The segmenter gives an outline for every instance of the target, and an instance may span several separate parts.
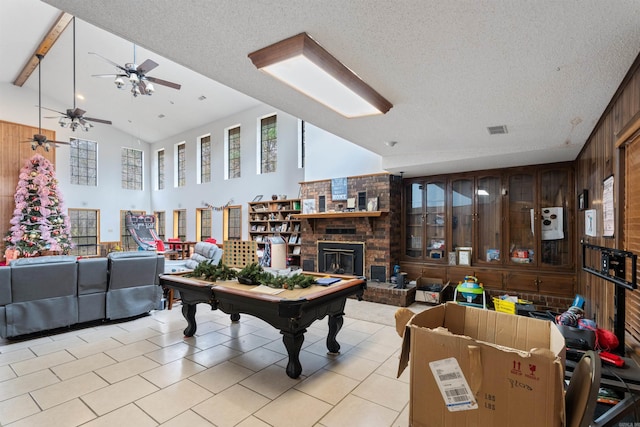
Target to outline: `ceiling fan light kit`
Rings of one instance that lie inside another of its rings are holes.
[[[119,89],[124,89],[129,83],[131,86],[131,94],[135,97],[142,95],[151,96],[155,91],[153,83],[169,87],[180,91],[181,85],[176,83],[149,76],[147,74],[159,65],[152,60],[148,59],[138,66],[135,62],[135,43],[134,46],[134,62],[130,63],[126,63],[122,66],[99,54],[94,52],[89,53],[97,56],[116,67],[118,71],[116,74],[109,74],[93,75],[93,77],[103,77],[114,78],[114,84]]]

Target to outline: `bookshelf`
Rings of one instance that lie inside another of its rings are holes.
[[[301,204],[300,199],[279,199],[277,200],[250,202],[248,203],[249,227],[248,229],[249,239],[256,242],[259,251],[263,250],[268,238],[274,236],[281,236],[287,245],[287,254],[288,264],[292,267],[301,266],[300,256],[301,248],[301,227],[300,220],[293,216],[301,212]]]

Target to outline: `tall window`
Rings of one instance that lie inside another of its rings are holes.
[[[98,244],[99,240],[99,211],[88,209],[70,209],[68,211],[69,218],[71,225],[71,236],[75,246],[69,254],[79,256],[93,256],[100,255]]]
[[[173,215],[174,219],[173,228],[173,234],[175,238],[179,238],[182,240],[186,240],[186,210],[174,210]]]
[[[196,212],[196,240],[203,241],[207,239],[212,237],[212,210],[207,208],[198,208]]]
[[[223,216],[223,240],[241,240],[241,214],[242,210],[241,206],[229,206],[224,209]]]
[[[240,126],[227,130],[228,152],[228,179],[236,178],[240,178],[241,174],[240,141]]]
[[[122,148],[121,153],[121,163],[122,171],[121,175],[122,189],[143,190],[143,152],[139,150],[127,148]]]
[[[157,175],[158,189],[161,190],[165,188],[165,153],[164,149],[162,149],[157,151]]]
[[[89,141],[80,139],[72,138],[70,144],[70,180],[71,184],[90,186],[97,186],[97,143],[93,141]]]
[[[179,143],[176,148],[176,156],[177,162],[176,166],[177,174],[177,179],[176,186],[181,187],[186,185],[186,143]]]
[[[156,211],[154,213],[156,220],[156,231],[160,240],[165,241],[166,227],[166,216],[164,211]]]
[[[276,172],[277,162],[277,142],[276,115],[275,115],[261,119],[261,131],[260,135],[261,151],[261,174],[267,173]]]
[[[138,245],[133,238],[129,232],[126,227],[126,215],[129,211],[134,215],[145,215],[145,211],[132,211],[120,210],[120,228],[121,244],[121,248],[125,251],[134,251],[138,249]]]
[[[211,139],[210,135],[200,138],[199,143],[199,164],[200,170],[199,179],[199,183],[206,183],[211,182]]]
[[[299,154],[298,159],[298,168],[305,168],[305,152],[306,148],[305,139],[305,134],[306,128],[305,121],[301,120],[298,120],[298,150]]]

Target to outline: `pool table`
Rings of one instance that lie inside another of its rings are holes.
[[[365,277],[336,276],[340,281],[327,286],[314,285],[304,289],[285,290],[277,294],[270,294],[273,290],[269,288],[240,284],[237,280],[210,282],[199,279],[186,277],[182,274],[160,274],[160,286],[179,291],[182,302],[182,312],[188,324],[184,332],[186,337],[194,336],[197,327],[195,317],[197,303],[208,303],[214,310],[218,309],[230,315],[232,321],[239,321],[241,313],[252,315],[261,319],[280,330],[289,358],[286,370],[287,375],[292,378],[298,378],[303,370],[298,356],[304,340],[305,329],[315,321],[328,316],[329,329],[326,344],[330,354],[339,354],[340,346],[335,337],[343,325],[344,307],[348,296],[355,295],[360,301],[366,286]]]

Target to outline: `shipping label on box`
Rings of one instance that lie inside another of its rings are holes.
[[[520,427],[561,427],[564,422],[564,337],[551,322],[459,305],[450,302],[433,307],[413,316],[405,328],[398,377],[410,362],[410,425],[415,426],[455,426],[460,425],[499,426],[516,424]],[[457,398],[460,403],[460,409],[454,405]],[[432,365],[440,368],[435,374]]]

